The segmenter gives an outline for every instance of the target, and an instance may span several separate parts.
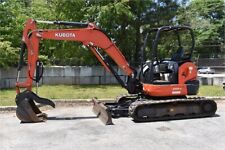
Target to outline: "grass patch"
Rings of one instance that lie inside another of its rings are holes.
[[[205,86],[201,86],[199,90],[199,94],[197,95],[202,96],[225,96],[225,91],[224,91],[222,86],[217,86],[213,85],[215,86],[203,85]]]
[[[41,97],[52,99],[90,99],[94,97],[96,97],[100,99],[109,98],[114,98],[119,95],[126,94],[127,92],[126,90],[117,85],[45,85],[38,88],[38,95]],[[15,104],[14,100],[16,95],[15,89],[6,89],[4,90],[0,90],[0,106],[16,105]],[[33,91],[35,91],[35,88],[33,88]]]
[[[126,94],[127,92],[126,90],[122,88],[118,85],[51,85],[53,86],[48,85],[44,85],[39,88],[39,96],[51,99],[92,99],[90,98],[96,97],[100,99],[109,98],[114,98],[119,95]],[[16,94],[15,89],[6,89],[4,90],[0,90],[0,106],[4,106],[15,105],[15,101],[14,101]],[[199,95],[197,96],[225,96],[225,90],[224,92],[222,86],[201,86],[199,91]],[[35,87],[33,90],[35,91]]]
[[[15,89],[3,89],[5,90],[0,90],[0,106],[11,106],[16,105],[15,100],[16,93]]]
[[[51,99],[89,99],[94,97],[103,98],[112,98],[118,95],[122,94],[127,93],[126,90],[117,85],[70,85],[57,85],[55,86],[42,86],[39,90],[39,95],[43,97],[47,97]]]

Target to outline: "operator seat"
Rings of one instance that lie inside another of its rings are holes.
[[[177,52],[173,54],[171,58],[171,61],[180,62],[182,61],[182,58],[184,54],[184,50],[183,47],[179,47],[177,51],[175,51]]]
[[[165,65],[165,69],[164,74],[168,74],[168,79],[167,79],[170,84],[177,84],[178,82],[178,72],[179,66],[177,62],[175,61],[164,61],[161,63]]]
[[[142,81],[145,83],[161,85],[162,84],[177,84],[178,82],[178,63],[174,61],[163,61],[156,65],[150,61],[148,61],[143,67],[142,77]]]

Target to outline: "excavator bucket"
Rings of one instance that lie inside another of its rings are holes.
[[[102,122],[106,125],[113,125],[111,114],[106,106],[102,103],[96,100],[98,99],[94,98],[92,99],[93,105],[93,109],[92,109],[93,111]]]
[[[55,104],[50,100],[48,99],[42,98],[38,96],[34,93],[31,91],[27,90],[18,94],[17,93],[16,100],[17,107],[16,111],[16,114],[18,118],[19,119],[24,123],[29,123],[42,122],[46,120],[47,120],[47,114],[41,112],[39,108],[36,106],[35,102],[41,104],[45,105],[49,105],[55,108]]]

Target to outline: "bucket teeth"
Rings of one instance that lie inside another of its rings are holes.
[[[49,106],[55,107],[55,104],[50,100],[43,98],[42,98],[38,96],[34,93],[30,91],[26,90],[26,91],[19,93],[16,97],[16,103],[17,105],[16,114],[19,120],[21,120],[21,122],[27,123],[42,122],[46,120],[47,120],[47,114],[41,112],[39,108],[38,108],[34,102],[34,101],[38,103],[46,105],[51,105]]]
[[[106,125],[113,125],[111,114],[108,109],[103,103],[99,102],[94,98],[92,99],[93,105],[93,109],[92,109],[93,111],[102,122]]]

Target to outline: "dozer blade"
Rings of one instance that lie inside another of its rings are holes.
[[[92,109],[93,111],[102,122],[106,125],[113,125],[111,114],[108,109],[103,103],[99,102],[94,98],[92,99],[93,105],[93,109]]]
[[[55,108],[55,104],[50,100],[48,99],[42,98],[38,96],[34,93],[31,91],[27,90],[18,94],[17,93],[16,100],[17,107],[16,111],[16,114],[19,120],[24,123],[28,123],[42,122],[48,119],[46,114],[41,112],[39,108],[35,105],[34,101],[41,104],[45,105],[49,105]]]

